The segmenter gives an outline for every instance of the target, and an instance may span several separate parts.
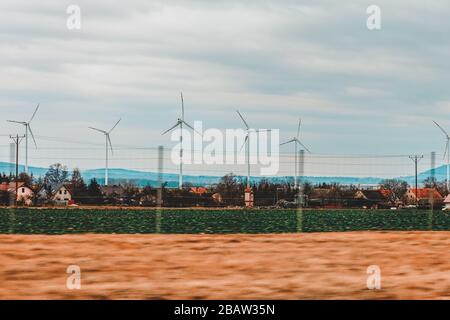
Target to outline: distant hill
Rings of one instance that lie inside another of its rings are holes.
[[[129,182],[141,186],[145,186],[149,185],[154,186],[158,186],[158,173],[116,168],[111,168],[109,171],[109,179],[111,184],[116,184]],[[217,176],[195,176],[185,175],[183,179],[185,183],[191,183],[198,186],[203,185],[209,185],[217,183],[221,177]],[[104,183],[104,169],[90,169],[88,170],[82,170],[81,173],[86,182],[96,177],[99,183]],[[169,187],[178,187],[178,174],[165,173],[163,176],[163,181],[167,182]],[[4,162],[0,162],[0,172],[4,173],[15,172],[15,166],[16,165]],[[44,176],[48,169],[49,168],[33,167],[29,167],[29,170],[35,177]],[[19,167],[19,172],[23,172],[25,167],[21,164]]]
[[[15,173],[15,164],[8,163],[4,162],[0,162],[0,172],[3,173],[9,174],[10,172]],[[47,172],[48,168],[30,167],[29,168],[31,173],[36,176],[43,176]],[[19,165],[19,172],[23,172],[24,171],[24,167],[23,165]]]
[[[446,180],[447,174],[447,168],[446,164],[441,166],[434,169],[434,175],[433,173],[431,169],[425,171],[418,174],[418,182],[419,184],[424,180],[429,177],[433,176],[433,174],[437,181],[442,181]],[[415,177],[413,176],[407,176],[403,177],[398,178],[407,181],[412,186],[415,182]]]
[[[116,184],[130,182],[142,187],[147,185],[154,186],[158,186],[158,174],[154,172],[148,172],[117,168],[113,168],[109,170],[110,184]],[[372,185],[377,184],[385,178],[377,177],[355,177],[323,176],[319,177],[315,176],[307,176],[303,178],[313,184],[322,183],[337,183],[347,185],[351,184],[358,185]],[[201,176],[185,175],[183,181],[198,186],[212,185],[219,182],[221,176]],[[88,181],[95,177],[100,183],[104,183],[104,169],[90,169],[81,171],[83,178]],[[178,187],[178,174],[166,173],[163,176],[163,181],[167,182],[169,187]],[[446,165],[434,169],[434,175],[438,181],[446,180]],[[4,162],[0,162],[0,172],[10,173],[15,171],[14,165]],[[44,176],[48,169],[39,167],[30,167],[30,171],[35,177]],[[281,182],[292,181],[293,177],[285,176],[280,177],[273,177],[267,178],[273,182]],[[428,177],[432,175],[431,169],[419,174],[418,178],[419,184]],[[410,184],[414,184],[414,176],[398,177],[404,180]],[[258,182],[265,178],[262,177],[252,177],[252,181]],[[23,172],[25,166],[21,165],[18,170]]]

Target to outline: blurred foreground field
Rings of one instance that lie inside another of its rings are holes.
[[[95,234],[73,235],[0,235],[0,299],[450,299],[450,232],[406,232],[367,232],[236,235],[117,235]],[[81,290],[70,290],[66,288],[66,270],[69,265],[80,265],[82,284]],[[382,275],[382,289],[373,291],[366,288],[367,268],[371,265],[379,265]]]

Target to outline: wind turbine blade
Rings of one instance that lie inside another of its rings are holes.
[[[98,129],[93,127],[88,127],[89,129],[94,130],[100,132],[104,134],[107,134],[107,132],[103,130]]]
[[[161,134],[164,135],[169,132],[175,128],[180,125],[180,121],[179,120],[176,124]]]
[[[7,120],[7,122],[19,124],[26,125],[26,122],[23,122],[11,120]]]
[[[258,129],[253,131],[257,132],[270,132],[273,130],[269,129]]]
[[[204,135],[193,128],[193,127],[186,122],[182,120],[181,122],[183,123],[188,127],[201,136],[202,136]]]
[[[31,123],[38,111],[40,107],[40,104],[38,104],[32,116],[28,122],[29,123]]]
[[[301,142],[297,139],[295,141],[301,146],[309,153],[311,153],[311,151]]]
[[[195,131],[196,131],[193,127],[184,121],[182,120],[181,122],[187,126],[189,128]]]
[[[247,142],[249,137],[247,133],[247,137],[246,135],[243,145],[241,146],[240,150],[241,152],[244,146],[245,146]]]
[[[28,125],[27,127],[30,133],[35,146],[37,149],[37,144],[35,138],[35,137],[31,128],[29,124]]]
[[[111,129],[108,133],[111,133],[121,121],[121,120],[120,118],[117,122]]]
[[[447,131],[443,129],[437,122],[433,120],[433,121],[438,128],[445,134],[448,139],[449,137],[449,136],[447,132],[445,132]]]
[[[184,104],[184,99],[182,91],[180,94],[181,94],[181,98],[182,110],[182,118],[183,122],[184,120],[185,116],[184,118],[185,113]]]
[[[280,146],[288,144],[297,141],[294,139],[292,139],[290,140],[280,144]]]
[[[108,134],[106,134],[107,138],[111,151],[112,154],[114,154],[112,143],[110,137],[110,135]]]
[[[301,126],[301,118],[299,118],[298,128],[297,133],[297,137],[296,135],[297,139],[299,139]]]
[[[237,109],[236,111],[238,114],[240,118],[241,118],[245,125],[247,129],[250,129],[249,126],[241,114]]]

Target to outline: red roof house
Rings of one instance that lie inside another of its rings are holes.
[[[406,192],[405,197],[406,201],[411,204],[418,202],[425,202],[427,203],[431,201],[436,203],[443,202],[443,196],[434,188],[418,188],[416,191],[416,188],[411,188]],[[417,194],[417,199],[416,197]]]

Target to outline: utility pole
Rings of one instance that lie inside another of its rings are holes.
[[[25,138],[25,136],[21,136],[17,135],[15,136],[10,136],[10,140],[11,138],[15,144],[16,148],[15,167],[15,205],[17,206],[18,191],[18,187],[19,167],[19,146],[23,138]]]
[[[408,157],[414,162],[415,166],[415,189],[416,205],[418,205],[418,163],[423,157],[423,155],[412,155]]]

